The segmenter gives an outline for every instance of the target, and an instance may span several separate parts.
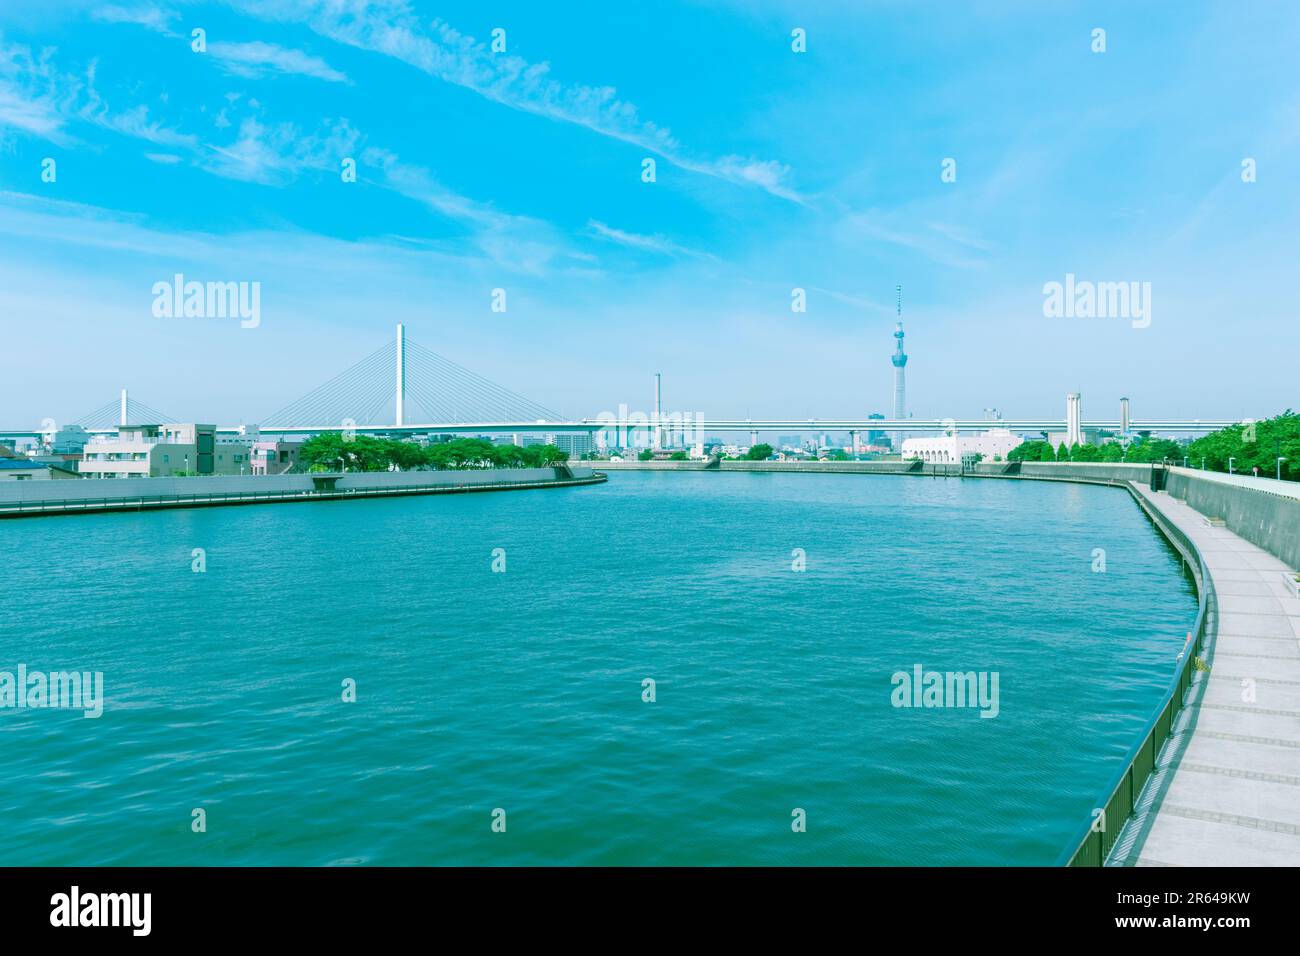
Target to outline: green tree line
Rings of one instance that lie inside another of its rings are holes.
[[[1026,441],[1010,451],[1007,456],[1007,461],[1023,461],[1126,462],[1145,463],[1170,459],[1180,460],[1185,453],[1184,447],[1175,441],[1149,438],[1131,443],[1126,448],[1116,441],[1100,445],[1077,443],[1069,447],[1062,443],[1055,447],[1049,442],[1040,440]]]
[[[1188,445],[1184,453],[1198,468],[1203,458],[1207,469],[1228,472],[1228,458],[1233,457],[1232,470],[1236,473],[1250,474],[1256,466],[1263,477],[1276,477],[1278,456],[1287,458],[1281,464],[1281,477],[1285,480],[1300,480],[1300,414],[1287,409],[1283,414],[1251,424],[1235,425],[1196,439]]]
[[[305,442],[299,454],[300,465],[310,471],[373,471],[434,469],[441,470],[504,467],[543,467],[567,461],[568,454],[555,446],[547,444],[525,446],[497,445],[484,439],[464,438],[427,445],[363,435],[344,436],[337,433],[322,433]]]
[[[1168,439],[1158,439],[1143,435],[1125,447],[1116,441],[1100,445],[1076,444],[1068,448],[1062,443],[1054,448],[1050,442],[1038,440],[1024,442],[1007,454],[1008,461],[1141,462],[1172,461],[1181,464],[1185,458],[1192,467],[1200,467],[1202,462],[1207,470],[1227,472],[1232,457],[1232,472],[1249,475],[1258,467],[1260,476],[1275,477],[1277,473],[1277,457],[1283,457],[1281,476],[1284,480],[1300,480],[1300,414],[1289,409],[1283,414],[1251,424],[1234,425],[1206,435],[1184,444]]]

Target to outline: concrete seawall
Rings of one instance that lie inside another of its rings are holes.
[[[532,468],[365,473],[347,473],[322,481],[319,475],[248,476],[10,481],[0,483],[0,518],[120,510],[152,510],[160,508],[343,499],[347,498],[545,488],[597,483],[606,479],[585,465],[568,468]]]
[[[593,462],[603,471],[685,471],[770,472],[832,473],[885,474],[903,474],[916,470],[919,463],[906,462],[864,461],[825,462],[815,461],[749,461],[723,460],[711,469],[705,461],[651,461]]]
[[[915,461],[762,461],[724,460],[711,469],[702,461],[651,461],[595,462],[601,470],[612,471],[652,470],[657,471],[698,471],[797,473],[811,474],[844,473],[874,475],[924,475],[928,477],[936,473],[956,477],[961,469],[956,464],[940,465]],[[1150,464],[1104,463],[1053,463],[1025,462],[1021,463],[980,463],[966,476],[981,477],[1018,477],[1069,480],[1089,479],[1103,481],[1150,481]]]
[[[1226,528],[1252,544],[1277,557],[1293,569],[1300,568],[1300,484],[1240,476],[1230,476],[1181,468],[1171,468],[1166,489],[1173,498],[1183,501],[1191,508],[1205,516],[1222,519]]]

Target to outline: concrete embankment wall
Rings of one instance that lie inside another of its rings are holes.
[[[1006,476],[1074,480],[1081,478],[1106,481],[1150,481],[1150,464],[1053,463],[1026,462],[1018,464],[1018,470],[1009,470],[1009,463],[984,462],[975,466],[974,475],[982,477]],[[757,461],[723,460],[716,470],[738,472],[845,473],[868,474],[909,474],[930,476],[937,467],[933,464],[907,461]],[[698,471],[705,470],[705,463],[696,461],[596,462],[600,470],[645,470]],[[937,465],[938,472],[956,475],[959,465]]]
[[[880,474],[905,474],[915,467],[914,462],[879,461],[814,461],[728,461],[720,462],[721,470],[726,471],[757,472],[837,473]]]
[[[598,461],[593,464],[602,471],[635,470],[680,471],[697,471],[706,470],[707,462],[697,461],[623,461],[619,462],[607,461]]]
[[[1135,463],[1086,463],[1022,462],[1018,464],[982,462],[975,466],[973,474],[980,477],[993,477],[1000,476],[1029,478],[1071,480],[1087,479],[1097,481],[1133,481],[1150,482],[1151,465]]]
[[[650,461],[598,462],[594,463],[601,471],[634,470],[677,471],[696,471],[711,470],[757,472],[849,473],[872,474],[904,474],[916,467],[912,463],[873,461],[822,462],[818,461],[741,461],[723,460],[715,469],[708,469],[705,462],[695,461]]]
[[[276,476],[211,476],[199,477],[0,481],[0,506],[18,502],[35,502],[51,500],[82,501],[149,497],[257,494],[286,494],[312,492],[315,486],[311,474]],[[510,482],[543,482],[557,479],[555,468],[539,468],[351,473],[338,478],[336,490],[371,490],[412,486],[451,487]],[[590,478],[593,469],[583,466],[573,466],[574,478]]]
[[[1224,476],[1202,475],[1190,469],[1172,468],[1169,473],[1166,489],[1169,494],[1207,517],[1222,518],[1227,529],[1282,560],[1293,569],[1300,569],[1300,489],[1287,489],[1285,484],[1262,479],[1242,479],[1235,483],[1224,481]],[[1281,485],[1278,491],[1270,490]]]

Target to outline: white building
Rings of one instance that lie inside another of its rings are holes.
[[[926,462],[960,464],[964,455],[980,454],[985,461],[991,461],[996,457],[1006,460],[1008,453],[1024,441],[1021,437],[1013,434],[1007,429],[994,429],[975,435],[962,435],[950,434],[928,438],[908,438],[904,440],[901,457],[905,460],[921,459]]]
[[[118,435],[97,437],[86,444],[80,470],[84,476],[95,478],[142,477],[163,477],[181,474],[218,475],[234,475],[250,473],[250,451],[248,445],[239,441],[216,440],[215,425],[181,424],[119,426]]]

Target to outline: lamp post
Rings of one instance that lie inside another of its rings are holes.
[[[1278,456],[1276,460],[1277,471],[1276,474],[1279,481],[1281,480],[1281,463],[1286,460],[1287,460],[1286,456]]]
[[[1234,474],[1233,473],[1233,463],[1236,457],[1230,456],[1228,460],[1228,470],[1230,475]]]

